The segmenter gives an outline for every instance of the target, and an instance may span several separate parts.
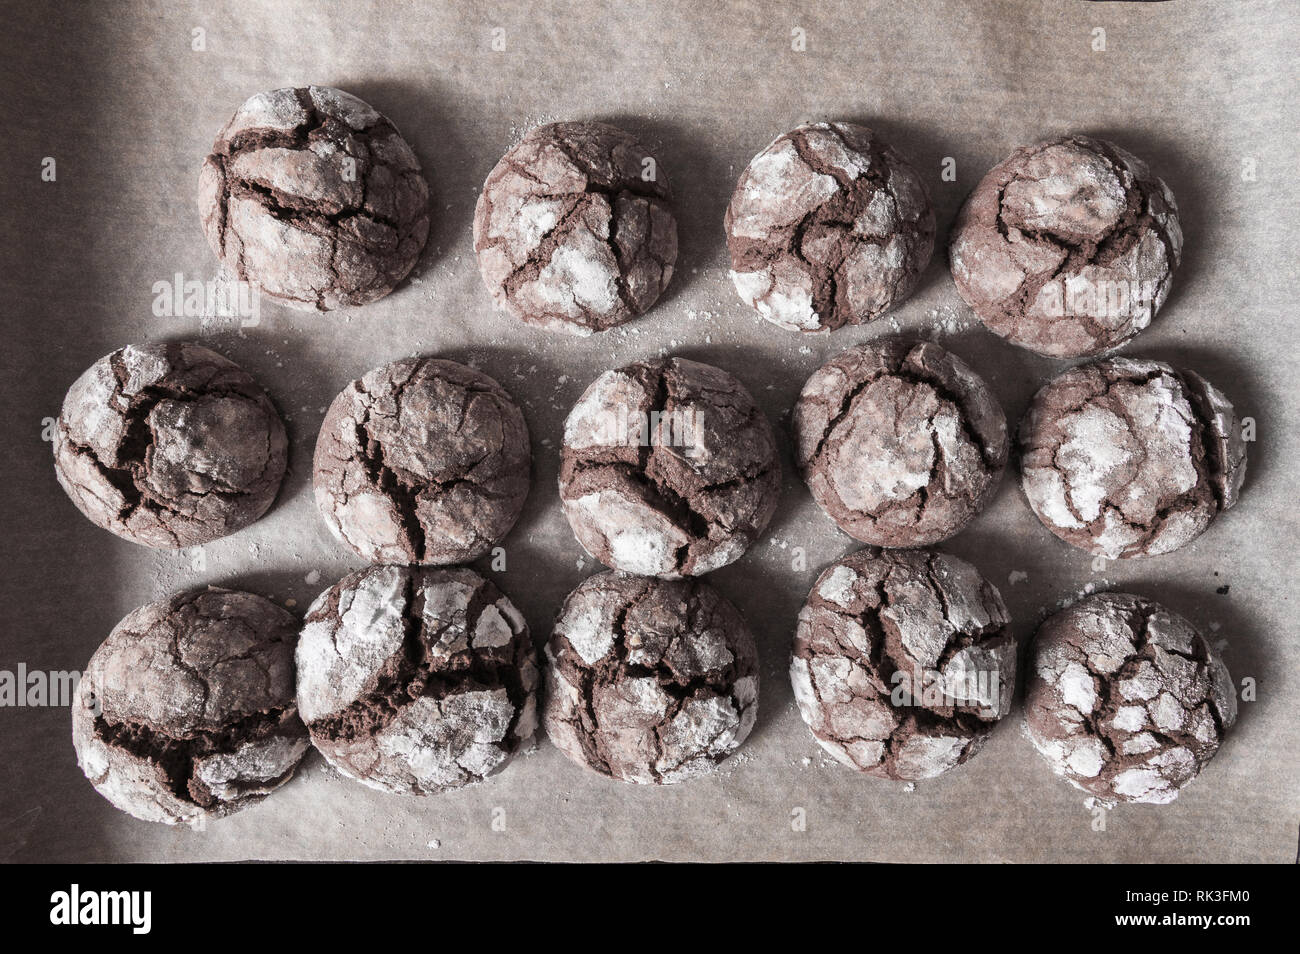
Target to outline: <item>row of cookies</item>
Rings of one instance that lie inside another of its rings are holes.
[[[627,365],[601,374],[584,392],[564,422],[559,487],[566,516],[584,549],[613,569],[657,577],[696,576],[736,561],[764,530],[776,509],[782,474],[771,426],[742,384],[727,371],[673,356]],[[54,434],[55,475],[78,508],[96,524],[146,547],[175,548],[203,544],[249,525],[271,507],[288,464],[285,427],[265,391],[236,364],[200,345],[179,342],[125,347],[95,362],[69,389]],[[315,499],[332,532],[368,562],[445,565],[472,562],[502,540],[515,524],[529,491],[532,454],[525,417],[507,391],[489,375],[454,361],[420,356],[389,363],[350,383],[333,401],[322,423],[314,456]],[[1101,557],[1122,558],[1167,553],[1191,541],[1239,498],[1247,453],[1234,408],[1222,392],[1194,372],[1146,359],[1108,358],[1070,368],[1039,389],[1017,434],[1023,491],[1038,519],[1059,538]],[[965,362],[937,344],[884,337],[845,350],[808,378],[792,414],[796,463],[815,499],[846,534],[885,547],[926,546],[948,539],[970,523],[997,490],[1011,444],[1004,413],[987,385]]]
[[[249,97],[219,134],[201,172],[198,204],[207,238],[229,274],[286,305],[321,311],[370,303],[390,293],[414,267],[430,232],[430,191],[414,152],[387,117],[345,91],[314,86],[272,90]],[[1020,148],[988,173],[969,196],[950,232],[949,259],[957,291],[991,330],[1020,346],[1054,357],[1092,356],[1122,345],[1148,325],[1166,298],[1182,252],[1182,234],[1173,193],[1142,161],[1111,142],[1071,134]],[[657,156],[634,136],[606,123],[579,121],[540,125],[507,151],[486,178],[473,215],[474,246],[483,279],[496,306],[525,322],[550,330],[589,336],[647,312],[672,281],[679,241],[668,178]],[[872,130],[854,123],[807,123],[779,136],[753,158],[739,178],[724,220],[733,283],[741,299],[777,326],[818,332],[877,320],[912,294],[934,251],[935,215],[920,173]]]
[[[311,740],[343,771],[390,791],[432,792],[478,779],[501,767],[534,729],[537,670],[524,621],[496,588],[469,569],[424,570],[477,558],[510,531],[528,491],[531,456],[524,418],[499,383],[456,362],[415,358],[378,368],[344,388],[324,419],[314,461],[317,502],[338,537],[375,565],[330,587],[309,610],[300,640],[292,617],[253,594],[192,593],[143,608],[125,619],[92,660],[73,725],[82,769],[116,803],[158,820],[199,819],[283,783]],[[547,732],[569,756],[605,774],[634,781],[671,782],[709,770],[745,739],[757,711],[757,651],[740,612],[696,576],[739,558],[771,519],[782,482],[770,426],[736,378],[708,365],[669,357],[603,373],[577,402],[566,423],[559,490],[575,534],[590,554],[624,573],[594,576],[568,597],[548,645]],[[970,758],[1011,705],[1017,656],[999,595],[969,564],[928,550],[903,549],[853,554],[821,576],[800,618],[791,671],[801,712],[824,747],[855,768],[904,780],[930,777]],[[196,345],[130,347],[98,361],[74,387],[59,422],[55,467],[74,501],[101,526],[151,546],[180,547],[229,532],[268,507],[283,471],[283,429],[264,393],[237,366]],[[960,531],[988,498],[1007,458],[1005,419],[980,378],[944,348],[884,338],[847,351],[813,374],[794,417],[800,464],[817,499],[852,536],[889,546],[915,547]],[[1039,646],[1062,660],[1035,668],[1054,704],[1032,704],[1045,750],[1098,794],[1166,800],[1210,757],[1231,717],[1223,668],[1194,630],[1147,600],[1110,595],[1071,608],[1070,637]],[[1207,415],[1206,385],[1162,365],[1092,392],[1068,378],[1069,406],[1052,415],[1031,409],[1021,440],[1036,419],[1099,413],[1079,397],[1112,398],[1130,388],[1177,405],[1123,413],[1135,445],[1099,446],[1096,435],[1064,454],[1093,453],[1135,485],[1162,492],[1161,519],[1126,556],[1161,552],[1155,541],[1184,542],[1218,511],[1217,488],[1239,486],[1243,460],[1223,442],[1236,425]],[[1125,696],[1121,728],[1076,718],[1084,685],[1112,675],[1131,685],[1142,668],[1148,696]],[[1185,423],[1181,452],[1193,486],[1164,486],[1171,419]],[[1123,728],[1127,760],[1076,772]],[[1177,702],[1188,732],[1170,735]],[[1034,502],[1034,471],[1024,471],[1025,491]],[[1043,681],[1054,664],[1065,684]],[[1115,366],[1116,358],[1066,375]]]
[[[209,587],[143,606],[125,617],[89,660],[73,708],[73,740],[84,775],[116,807],[148,822],[197,825],[259,802],[290,779],[311,744],[343,775],[394,795],[432,795],[478,782],[504,769],[538,726],[539,675],[535,650],[524,618],[494,584],[470,569],[377,565],[353,572],[320,595],[301,624],[289,611],[256,594]],[[845,766],[903,782],[933,778],[973,758],[1012,706],[1018,649],[999,592],[967,562],[933,550],[865,550],[843,557],[820,575],[800,613],[789,667],[798,709],[819,744]],[[551,741],[573,761],[608,778],[637,783],[672,784],[709,773],[744,743],[758,715],[758,663],[754,640],[740,612],[707,583],[606,572],[588,578],[566,598],[546,647],[542,722]],[[1057,773],[1104,802],[1171,802],[1214,755],[1237,714],[1234,686],[1219,656],[1190,624],[1151,600],[1118,592],[1089,596],[1042,622],[1034,641],[1024,715],[1028,737]]]

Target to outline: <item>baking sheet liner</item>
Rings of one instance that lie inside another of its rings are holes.
[[[310,498],[310,452],[327,403],[350,378],[407,353],[437,354],[472,363],[498,378],[522,403],[535,444],[535,485],[497,580],[543,638],[565,593],[599,567],[579,549],[560,512],[555,485],[562,418],[588,382],[607,367],[668,352],[714,363],[739,375],[777,427],[787,477],[780,509],[764,539],[742,560],[709,578],[748,615],[762,654],[761,717],[747,745],[714,776],[674,787],[644,788],[607,781],[571,765],[546,740],[486,784],[428,800],[389,797],[337,776],[312,754],[291,783],[261,805],[192,833],[134,821],[101,799],[76,769],[66,708],[0,708],[0,857],[13,860],[444,859],[853,859],[883,861],[1288,861],[1295,858],[1300,774],[1295,711],[1300,654],[1295,618],[1297,406],[1296,386],[1297,84],[1292,47],[1300,12],[1292,2],[824,2],[797,9],[753,3],[326,3],[266,2],[13,6],[0,44],[3,126],[4,475],[0,669],[80,669],[117,620],[138,604],[207,582],[251,589],[303,607],[358,562],[329,535]],[[1013,714],[974,761],[938,780],[908,786],[859,777],[823,756],[797,715],[785,670],[795,615],[819,569],[856,546],[820,514],[790,465],[788,411],[806,376],[838,350],[895,328],[941,341],[987,377],[1014,423],[1039,384],[1061,367],[987,334],[959,299],[938,253],[916,294],[887,321],[815,337],[776,330],[740,304],[727,279],[722,214],[739,170],[778,133],[810,119],[846,119],[874,126],[922,170],[937,208],[941,244],[959,203],[987,169],[1020,143],[1075,130],[1111,138],[1147,160],[1177,194],[1187,237],[1185,262],[1158,321],[1124,351],[1190,365],[1221,387],[1258,428],[1242,502],[1186,550],[1157,559],[1099,566],[1042,530],[1009,478],[989,510],[944,548],[973,561],[1001,590],[1023,640],[1046,613],[1083,592],[1114,586],[1153,596],[1197,623],[1222,649],[1234,677],[1255,679],[1257,691],[1215,761],[1171,806],[1123,806],[1098,819],[1032,750]],[[435,194],[436,224],[415,276],[387,299],[364,308],[317,317],[264,303],[257,326],[243,328],[155,314],[156,282],[212,278],[215,267],[192,202],[197,171],[214,135],[241,101],[257,90],[310,83],[347,88],[392,118],[418,151]],[[116,539],[81,518],[56,484],[42,430],[75,377],[96,358],[131,341],[195,338],[240,362],[264,384],[288,419],[292,469],[273,511],[253,527],[191,553],[155,553]],[[679,271],[664,299],[642,320],[583,341],[547,335],[494,312],[477,274],[469,229],[478,187],[498,157],[532,124],[587,117],[620,123],[650,141],[675,189],[681,239]],[[55,159],[56,181],[41,179],[45,158]]]

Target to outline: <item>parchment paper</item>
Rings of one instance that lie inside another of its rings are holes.
[[[555,485],[561,420],[587,383],[606,367],[661,353],[684,354],[734,371],[778,427],[787,475],[782,506],[767,535],[744,559],[709,578],[749,616],[762,652],[761,717],[749,742],[716,776],[669,788],[644,788],[602,780],[569,763],[546,741],[484,785],[423,801],[386,796],[335,775],[313,754],[292,782],[261,805],[193,833],[135,821],[101,799],[76,769],[66,708],[0,708],[0,856],[16,860],[435,859],[850,859],[884,861],[1292,861],[1296,851],[1298,805],[1296,568],[1297,330],[1296,4],[1289,2],[825,2],[794,7],[748,3],[416,4],[268,0],[240,3],[6,5],[2,53],[4,405],[0,669],[80,669],[117,620],[141,603],[206,582],[251,589],[303,607],[358,562],[329,535],[310,498],[310,454],[326,404],[350,378],[416,351],[472,362],[504,383],[523,404],[536,448],[534,488],[497,579],[543,639],[565,593],[599,567],[580,550],[561,515]],[[874,125],[924,171],[938,211],[941,247],[957,206],[986,170],[1017,145],[1072,130],[1104,135],[1143,157],[1171,184],[1183,211],[1187,255],[1167,307],[1126,352],[1184,363],[1215,381],[1258,426],[1242,502],[1188,549],[1161,558],[1104,566],[1059,542],[1036,523],[1010,471],[993,506],[945,548],[976,563],[1002,591],[1024,640],[1044,615],[1086,590],[1119,586],[1152,596],[1191,619],[1222,647],[1233,677],[1255,679],[1258,695],[1205,773],[1173,805],[1118,807],[1099,832],[1081,793],[1057,779],[1021,734],[1018,710],[969,765],[915,789],[858,776],[823,757],[795,711],[785,668],[795,616],[817,571],[855,545],[819,513],[789,462],[788,411],[806,376],[838,350],[896,327],[945,342],[990,380],[1014,423],[1041,382],[1061,368],[988,334],[958,298],[941,253],[895,321],[804,337],[769,326],[739,303],[727,279],[722,214],[740,168],[776,135],[804,120],[837,118]],[[153,314],[154,283],[215,274],[192,201],[198,168],[215,134],[242,99],[261,89],[310,83],[345,87],[390,116],[414,145],[436,194],[437,222],[416,276],[383,302],[321,317],[264,304],[260,324],[240,331]],[[42,428],[79,372],[100,356],[131,341],[198,338],[250,369],[289,419],[292,469],[273,512],[251,528],[192,553],[156,553],[111,537],[81,517],[56,484]],[[643,320],[583,341],[533,331],[493,311],[472,257],[470,222],[478,187],[501,153],[533,123],[592,117],[625,125],[654,144],[675,191],[681,238],[680,270],[664,300]],[[56,181],[41,180],[44,157],[56,159]],[[956,181],[940,178],[944,157],[955,159]]]

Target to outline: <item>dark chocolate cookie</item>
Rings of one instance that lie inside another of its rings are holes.
[[[1071,368],[1047,384],[1035,396],[1018,430],[1022,485],[1032,510],[1049,530],[1070,544],[1094,554],[1114,559],[1155,555],[1173,551],[1198,537],[1218,514],[1235,504],[1245,475],[1246,451],[1239,421],[1225,396],[1197,374],[1153,360],[1113,358]]]
[[[282,421],[267,395],[245,371],[219,354],[189,342],[125,347],[97,361],[72,385],[64,401],[53,442],[56,477],[78,508],[95,524],[133,542],[159,549],[179,548],[213,541],[253,522],[271,506],[282,480],[287,462],[287,439]]]
[[[312,86],[262,92],[246,100],[218,136],[200,174],[198,203],[207,239],[226,270],[286,305],[320,311],[372,302],[388,294],[410,272],[426,242],[429,226],[429,191],[416,156],[390,121],[363,101],[338,89]]]
[[[887,338],[861,344],[838,355],[812,375],[804,387],[793,413],[796,461],[817,502],[845,532],[862,541],[880,546],[905,547],[934,544],[957,533],[982,509],[995,492],[1005,466],[1009,444],[1005,416],[985,382],[960,360],[938,345]]]
[[[1030,739],[1057,774],[1106,803],[1124,802],[1170,803],[1216,753],[1238,710],[1235,690],[1226,667],[1204,639],[1187,621],[1148,599],[1118,592],[1091,595],[1048,618],[1038,629],[1032,652],[1032,667],[1025,698],[1026,726]]]
[[[298,703],[315,746],[337,770],[374,788],[398,794],[430,795],[476,782],[502,769],[536,729],[537,663],[527,627],[517,609],[494,585],[468,568],[424,569],[414,567],[374,566],[350,574],[318,597],[308,611],[297,650]]]
[[[310,745],[294,701],[294,649],[299,623],[291,613],[261,596],[211,587],[146,605],[127,615],[94,653],[82,677],[72,715],[72,733],[79,766],[98,791],[118,808],[145,821],[195,825],[256,803],[290,778]]]
[[[665,581],[604,572],[587,579],[567,597],[547,646],[545,725],[549,739],[572,760],[603,775],[628,782],[670,784],[706,774],[741,745],[753,727],[757,712],[758,686],[757,650],[746,622],[734,606],[703,581]]]
[[[1023,147],[991,170],[969,196],[952,229],[949,252],[952,272],[958,291],[988,328],[1017,345],[1053,357],[1091,356],[1122,345],[1149,325],[1166,298],[1181,255],[1182,233],[1172,191],[1141,161],[1110,142],[1074,135]]]
[[[840,122],[805,124],[777,138],[751,161],[740,178],[724,218],[734,282],[741,299],[774,324],[794,330],[817,331],[874,321],[913,293],[933,250],[936,220],[920,176],[901,156],[867,127]]]
[[[703,574],[737,560],[765,528],[775,511],[782,477],[770,425],[741,383],[722,369],[680,358],[666,358],[631,364],[602,374],[585,392],[566,419],[559,484],[565,513],[577,538],[587,552],[610,567],[632,573],[670,578]]]
[[[485,182],[474,213],[474,243],[482,277],[497,306],[518,319],[550,330],[585,335],[608,329],[647,312],[670,282],[677,254],[677,235],[667,179],[655,158],[632,134],[600,122],[561,122],[534,128],[497,163]]]
[[[523,415],[506,390],[488,375],[456,362],[432,358],[407,358],[385,365],[352,382],[335,398],[322,424],[314,456],[315,501],[331,529],[356,552],[371,562],[447,565],[472,561],[506,536],[518,518],[529,489],[531,458],[529,435]]]
[[[1010,711],[1015,685],[1016,642],[1008,630],[1008,616],[997,589],[967,562],[932,550],[866,550],[845,557],[820,574],[800,614],[791,663],[791,677],[798,709],[820,745],[838,761],[872,775],[901,780],[933,778],[976,755],[997,722]]]

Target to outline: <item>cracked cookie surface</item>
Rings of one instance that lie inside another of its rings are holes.
[[[564,512],[580,544],[591,555],[613,569],[666,578],[700,575],[738,560],[771,520],[779,498],[781,475],[771,427],[742,384],[729,373],[712,366],[680,358],[665,358],[628,365],[602,374],[586,390],[566,419],[559,482]]]
[[[125,347],[97,361],[70,387],[57,422],[53,444],[56,477],[76,506],[95,524],[133,542],[154,548],[172,549],[207,543],[243,528],[265,513],[277,494],[287,464],[287,438],[282,420],[264,390],[239,366],[211,350],[188,342]]]
[[[1051,357],[1091,356],[1118,347],[1147,327],[1165,300],[1181,256],[1183,238],[1173,193],[1142,161],[1110,142],[1074,135],[1022,147],[988,173],[967,199],[952,229],[949,251],[952,274],[960,295],[989,329],[1015,344]]]
[[[790,674],[799,711],[820,745],[842,764],[875,776],[906,781],[933,778],[975,756],[997,722],[1010,711],[1015,684],[1016,642],[1007,629],[1009,618],[998,591],[969,563],[934,550],[862,550],[843,558],[819,575],[800,614],[791,659]]]
[[[811,331],[830,330],[879,318],[912,294],[933,251],[935,217],[920,176],[901,156],[867,127],[838,122],[805,124],[777,138],[752,160],[739,179],[725,217],[732,278],[740,298],[771,322],[790,330]]]
[[[1120,592],[1091,595],[1043,621],[1036,635],[1025,702],[1025,723],[1029,738],[1057,774],[1106,803],[1125,802],[1170,803],[1216,753],[1237,712],[1236,690],[1220,657],[1187,621],[1149,599]]]
[[[348,385],[335,399],[323,420],[314,455],[314,491],[317,505],[332,531],[369,562],[443,565],[469,562],[486,552],[508,534],[521,512],[530,487],[531,453],[529,435],[522,413],[505,389],[488,375],[456,362],[432,358],[407,358],[374,370]]]
[[[757,649],[746,622],[734,606],[703,581],[666,581],[609,572],[588,578],[566,598],[547,646],[545,725],[549,739],[572,760],[603,775],[628,782],[663,784],[679,782],[709,773],[742,744],[755,723],[758,695]]]
[[[388,294],[410,272],[426,242],[429,226],[429,190],[414,152],[387,118],[353,95],[330,87],[281,88],[249,97],[218,136],[199,176],[198,205],[207,239],[226,271],[286,305],[321,312],[371,302]]]
[[[1009,443],[1005,416],[985,382],[962,361],[938,345],[887,338],[865,343],[840,353],[808,379],[795,406],[793,416],[796,462],[817,503],[844,531],[859,540],[878,546],[904,547],[934,544],[959,532],[994,495],[1005,467]]]
[[[79,766],[98,792],[118,808],[142,820],[195,826],[258,802],[289,779],[309,746],[306,730],[298,717],[294,697],[294,649],[299,623],[291,613],[261,596],[210,587],[146,605],[127,615],[93,654],[80,682],[72,716],[72,735]]]
[[[618,128],[599,122],[561,122],[534,128],[498,162],[486,180],[474,211],[474,244],[482,277],[497,307],[523,321],[549,330],[581,335],[602,331],[643,314],[653,305],[671,281],[677,253],[677,235],[667,179],[654,156],[634,136]]]
[[[309,608],[297,647],[298,705],[314,745],[338,771],[371,787],[396,794],[432,795],[477,782],[503,769],[535,729],[538,674],[534,650],[524,618],[495,585],[468,568],[424,569],[416,567],[374,566],[350,574],[322,594]]]
[[[1034,397],[1018,431],[1022,489],[1039,520],[1054,534],[1079,549],[1112,559],[1140,557],[1172,552],[1199,536],[1219,513],[1236,503],[1246,470],[1246,448],[1237,416],[1225,396],[1197,374],[1153,360],[1112,358],[1072,368],[1046,384]]]

